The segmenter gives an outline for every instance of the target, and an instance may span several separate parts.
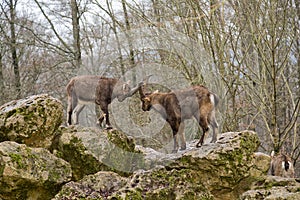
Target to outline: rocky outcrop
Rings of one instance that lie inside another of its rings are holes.
[[[32,147],[39,147],[48,148],[51,144],[54,134],[57,129],[62,123],[63,109],[61,102],[54,98],[46,94],[42,94],[29,97],[24,99],[12,101],[1,106],[0,109],[0,141],[14,141],[25,144]]]
[[[48,95],[37,95],[18,101],[12,102],[0,107],[0,143],[0,170],[0,199],[69,199],[208,199],[222,200],[231,199],[257,199],[270,198],[280,194],[286,199],[298,198],[299,188],[297,182],[285,181],[270,181],[266,175],[270,165],[270,156],[255,152],[260,144],[256,133],[251,131],[234,132],[220,134],[219,138],[216,143],[206,143],[200,148],[196,148],[196,141],[189,142],[186,150],[173,154],[167,154],[163,151],[159,152],[152,148],[136,145],[134,138],[128,136],[121,131],[115,130],[103,130],[78,126],[60,127],[63,112],[61,103]]]
[[[300,199],[300,179],[278,177],[274,176],[268,176],[265,180],[258,182],[253,186],[251,190],[248,191],[241,195],[241,200],[258,200],[262,199],[275,200],[296,200]]]
[[[55,155],[67,161],[71,164],[73,173],[73,180],[79,180],[86,175],[93,174],[99,171],[114,171],[124,176],[128,176],[134,171],[135,163],[139,163],[134,155],[139,153],[135,149],[135,144],[133,138],[126,137],[124,133],[120,131],[112,130],[107,131],[96,128],[88,128],[77,126],[71,126],[69,127],[62,127],[60,130],[60,134],[57,138],[53,148],[53,151]]]
[[[81,180],[77,182],[72,181],[63,186],[61,191],[57,194],[53,200],[58,200],[67,198],[70,199],[100,199],[109,197],[113,192],[117,191],[125,185],[128,179],[123,177],[113,172],[102,171],[95,174],[86,176]]]
[[[207,144],[200,148],[195,148],[195,143],[190,143],[189,147],[186,151],[175,154],[165,154],[157,152],[149,148],[138,147],[137,149],[142,153],[143,165],[137,165],[140,169],[133,171],[133,175],[127,178],[126,184],[122,187],[114,190],[108,189],[103,190],[93,189],[93,194],[102,195],[103,198],[122,199],[223,199],[237,199],[239,195],[251,187],[254,182],[264,180],[264,175],[268,171],[270,159],[267,155],[254,153],[258,147],[259,143],[256,133],[249,131],[243,131],[243,132],[223,134],[221,138],[214,144]],[[69,185],[68,189],[63,189],[57,197],[65,197],[66,191],[76,191],[76,188],[83,188],[89,184],[84,181],[81,181],[76,184]],[[121,176],[114,176],[118,183],[121,179]],[[98,188],[106,188],[106,185],[100,186],[98,184]],[[85,196],[80,193],[80,197]],[[106,191],[104,195],[103,191]]]
[[[0,199],[6,199],[11,200],[16,199],[49,199],[54,196],[61,186],[63,184],[71,180],[71,165],[62,159],[56,157],[47,150],[42,148],[31,148],[23,144],[19,144],[11,141],[7,141],[0,143]]]
[[[139,197],[141,199],[156,199],[237,199],[240,193],[244,191],[255,181],[261,179],[261,177],[269,168],[262,169],[255,166],[254,152],[258,147],[259,142],[256,133],[249,131],[244,132],[223,134],[221,138],[215,144],[206,144],[199,149],[194,147],[185,152],[172,155],[166,155],[159,158],[155,162],[160,164],[165,163],[166,165],[151,170],[136,172],[125,189],[115,194],[115,197],[122,199]],[[261,169],[260,173],[251,173],[251,168]],[[150,160],[154,156],[149,156]]]

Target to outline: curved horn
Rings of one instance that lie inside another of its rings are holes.
[[[145,96],[145,95],[142,88],[144,86],[139,86],[139,90],[138,88],[140,96],[141,99],[146,97]]]

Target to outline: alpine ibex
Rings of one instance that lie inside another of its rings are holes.
[[[215,114],[215,108],[217,105],[219,100],[217,96],[213,93],[209,91],[206,87],[202,86],[194,86],[187,89],[172,92],[164,93],[155,92],[153,93],[144,93],[142,87],[139,88],[140,97],[142,102],[142,107],[143,111],[148,111],[151,109],[153,109],[159,113],[170,125],[173,133],[174,145],[173,152],[177,152],[179,147],[178,142],[178,135],[180,136],[181,144],[181,150],[186,149],[186,144],[184,132],[184,120],[194,117],[202,128],[203,129],[203,133],[199,141],[196,146],[199,147],[203,144],[205,134],[208,132],[209,128],[208,126],[211,125],[213,129],[213,137],[211,142],[215,142],[217,139],[217,131],[218,125],[216,121]]]
[[[131,96],[138,91],[138,85],[136,88],[130,89],[128,82],[124,82],[114,78],[109,78],[100,76],[92,75],[83,75],[81,76],[77,76],[72,78],[68,84],[67,87],[68,104],[67,111],[67,121],[68,125],[72,125],[72,120],[76,124],[78,124],[78,117],[80,113],[85,106],[86,105],[95,103],[100,106],[101,110],[105,113],[99,119],[100,126],[104,118],[105,115],[106,125],[109,129],[111,127],[109,119],[108,105],[116,98],[121,102],[125,100],[126,98]]]
[[[285,154],[281,152],[276,156],[274,151],[272,151],[271,156],[271,175],[276,176],[280,176],[288,178],[294,178],[295,174],[292,160],[290,157]]]

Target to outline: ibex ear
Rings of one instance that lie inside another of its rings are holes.
[[[275,155],[275,151],[272,151],[271,153],[271,157],[272,159]]]
[[[122,85],[122,90],[124,91],[128,89],[129,88],[129,84],[125,83]]]

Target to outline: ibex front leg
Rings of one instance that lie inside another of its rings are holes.
[[[105,122],[106,129],[112,129],[112,127],[110,123],[109,117],[108,104],[107,104],[100,105],[101,109],[104,113],[104,116],[102,117],[106,117],[105,118],[106,124]],[[99,122],[100,124],[100,121]]]

